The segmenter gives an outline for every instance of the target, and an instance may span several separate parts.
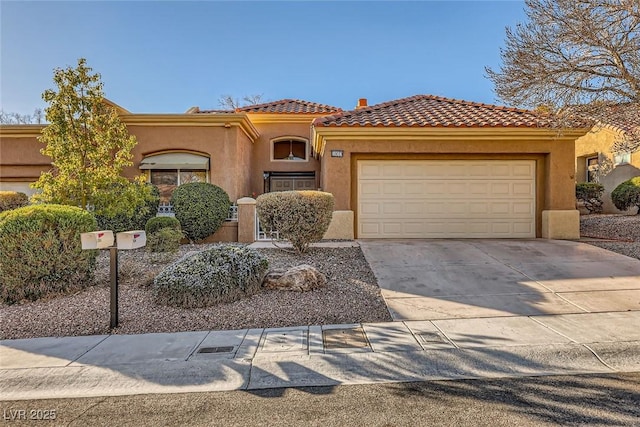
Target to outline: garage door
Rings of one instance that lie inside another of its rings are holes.
[[[535,238],[535,162],[531,160],[364,160],[358,162],[358,238]]]

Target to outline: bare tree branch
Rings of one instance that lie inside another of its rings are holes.
[[[236,98],[231,95],[226,94],[219,97],[218,104],[223,108],[233,110],[250,105],[255,105],[260,104],[263,100],[263,95],[259,94],[245,95],[240,99]]]
[[[611,125],[621,130],[621,138],[612,145],[613,153],[632,152],[640,149],[640,12],[640,0],[525,0],[528,21],[506,29],[505,48],[501,49],[502,66],[499,71],[486,67],[487,76],[494,83],[496,94],[506,104],[534,108],[539,111],[555,112],[556,127],[566,126],[567,119],[577,115],[603,125]]]
[[[43,110],[37,107],[32,115],[26,114],[22,114],[15,112],[6,112],[0,109],[0,124],[42,124],[44,120]]]
[[[486,69],[488,77],[493,81],[497,95],[507,104],[534,107],[541,105],[552,105],[558,107],[588,103],[601,100],[617,103],[622,102],[640,102],[640,0],[526,0],[528,23],[516,25],[515,29],[507,28],[505,48],[501,50],[502,66],[500,70]]]

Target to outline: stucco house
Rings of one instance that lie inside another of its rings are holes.
[[[640,134],[640,106],[629,104],[609,107],[604,114],[604,118],[597,122],[589,132],[576,140],[576,182],[590,182],[599,181],[606,188],[603,197],[603,209],[605,213],[620,213],[612,203],[610,195],[617,185],[624,181],[636,176],[640,176],[640,151],[630,151],[613,153],[612,147],[615,142],[622,140],[631,133]]]
[[[586,128],[568,129],[560,135],[542,118],[529,111],[426,95],[419,95],[370,106],[362,98],[352,111],[306,101],[288,99],[230,110],[204,110],[194,107],[182,114],[135,114],[112,103],[138,142],[134,152],[134,165],[124,172],[128,176],[145,173],[150,181],[160,187],[165,201],[177,184],[205,180],[220,186],[235,200],[268,192],[295,189],[319,189],[334,193],[337,211],[348,213],[355,238],[579,238],[579,217],[575,205],[575,140],[588,132]],[[39,151],[42,145],[36,139],[42,127],[33,125],[5,125],[0,127],[0,188],[31,192],[28,186],[51,164]]]

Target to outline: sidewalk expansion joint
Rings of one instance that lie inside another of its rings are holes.
[[[598,355],[596,351],[586,344],[582,344],[582,346],[589,350],[603,365],[615,372],[618,372],[618,370],[608,364]]]
[[[197,351],[205,340],[211,333],[211,331],[208,331],[206,335],[199,341],[187,356],[186,355],[185,361],[188,361]]]
[[[99,345],[102,343],[112,335],[110,334],[104,337],[104,338],[81,354],[73,360],[69,361],[69,363],[65,365],[65,367],[69,367],[72,363],[74,363],[82,357],[94,349]]]
[[[443,335],[456,349],[460,349],[460,347],[442,330],[435,322],[431,321],[431,322],[438,331],[443,334]]]
[[[550,288],[543,283],[533,278],[511,265],[507,263],[502,263],[507,267],[520,274],[544,288],[548,290],[551,294],[561,299],[571,305],[572,305],[586,313],[589,313],[590,311],[586,309],[564,297],[559,293]],[[501,262],[497,258],[496,261]],[[490,256],[492,255],[486,254]]]
[[[550,330],[555,333],[571,341],[572,343],[577,344],[582,344],[570,337],[558,331],[544,323],[536,319],[535,317],[531,316],[527,316],[528,318],[537,323],[545,328]]]

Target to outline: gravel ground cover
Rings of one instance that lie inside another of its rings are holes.
[[[264,290],[253,296],[236,302],[198,309],[183,309],[155,305],[149,288],[154,278],[166,265],[188,252],[206,249],[210,245],[183,245],[178,254],[169,256],[150,254],[142,250],[120,252],[120,326],[111,333],[122,334],[200,330],[213,330],[388,321],[392,320],[383,301],[376,280],[359,248],[311,248],[308,254],[300,256],[277,249],[260,249],[269,260],[271,269],[285,268],[306,263],[315,266],[329,278],[327,288],[304,293]],[[109,260],[107,251],[99,254],[95,285],[75,294],[33,302],[0,307],[0,339],[9,339],[51,336],[71,336],[109,333]],[[581,233],[584,242],[640,260],[640,215],[593,215],[581,215]]]
[[[170,256],[149,254],[143,250],[119,252],[120,275],[119,316],[120,326],[110,333],[124,334],[202,330],[219,330],[328,324],[391,321],[376,280],[359,248],[311,248],[307,254],[300,256],[278,249],[259,249],[269,260],[271,269],[307,264],[314,266],[327,276],[328,284],[326,288],[303,293],[277,290],[264,290],[254,296],[235,302],[197,309],[185,309],[155,305],[150,287],[155,276],[168,264],[188,252],[205,249],[211,245],[183,245],[178,254]],[[9,339],[51,336],[73,336],[109,333],[109,252],[103,251],[99,254],[95,285],[75,294],[21,304],[0,306],[0,339]]]
[[[590,244],[618,253],[634,258],[640,259],[640,215],[619,215],[594,214],[581,216],[580,225],[580,230],[583,241]]]

